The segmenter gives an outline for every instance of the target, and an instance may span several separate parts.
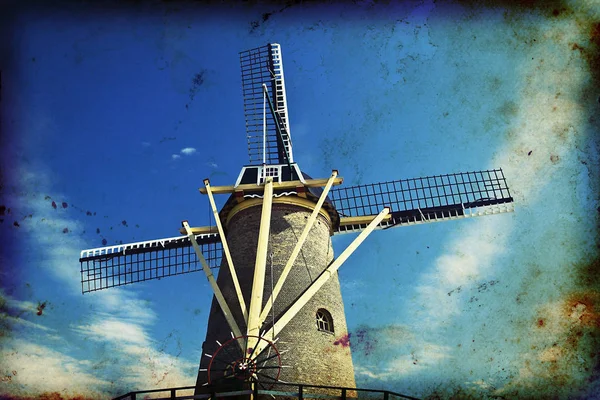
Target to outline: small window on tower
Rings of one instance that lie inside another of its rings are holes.
[[[330,313],[324,309],[319,309],[316,314],[316,320],[317,330],[330,333],[334,333],[333,320]]]

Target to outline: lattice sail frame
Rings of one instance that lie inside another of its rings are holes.
[[[82,293],[90,292],[117,286],[194,272],[202,270],[202,266],[187,236],[175,237],[83,250],[80,255]],[[222,254],[222,246],[218,233],[196,235],[196,239],[210,268],[218,268],[221,262]]]
[[[354,217],[375,216],[384,205],[391,207],[390,219],[380,225],[379,229],[402,225],[408,225],[514,211],[513,199],[510,194],[502,169],[488,170],[432,176],[348,187],[337,187],[331,190],[329,197],[331,202],[338,212],[342,221],[352,221]],[[363,222],[341,224],[333,234],[361,231],[367,224]]]
[[[240,52],[241,75],[249,159],[249,165],[270,164],[276,164],[293,163],[293,155],[289,122],[281,48],[279,44],[275,43],[253,49]],[[264,98],[263,84],[267,86],[267,92],[272,100],[276,118],[281,130],[281,138],[277,133],[275,120]],[[266,123],[266,141],[263,152],[263,135],[264,123]]]

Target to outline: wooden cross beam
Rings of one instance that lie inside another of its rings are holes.
[[[182,224],[187,233],[198,258],[200,261],[204,272],[213,290],[216,299],[235,337],[241,337],[242,335],[240,330],[222,293],[205,259],[190,227],[187,221],[183,221]],[[245,349],[245,343],[238,339],[238,343],[243,352]]]
[[[208,179],[204,179],[205,186],[216,223],[223,249],[223,252],[226,258],[238,300],[245,323],[248,324],[248,315],[246,306],[243,295],[241,290],[236,272],[221,222],[211,189],[210,183]]]

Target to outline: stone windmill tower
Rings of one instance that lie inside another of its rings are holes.
[[[342,180],[334,170],[329,178],[313,179],[305,174],[294,160],[287,106],[281,51],[279,44],[270,44],[240,53],[249,160],[233,185],[214,187],[206,179],[201,192],[207,195],[217,226],[193,228],[184,220],[180,236],[85,250],[81,254],[82,292],[87,292],[158,278],[203,270],[212,287],[214,294],[196,385],[196,393],[220,386],[234,391],[251,385],[262,390],[270,390],[288,382],[352,388],[356,385],[337,270],[373,230],[513,211],[513,201],[501,169],[449,174],[340,188]],[[359,233],[352,243],[338,256],[334,258],[331,236],[345,233]],[[214,198],[218,194],[228,195],[224,206],[218,211]],[[217,267],[219,272],[216,280],[213,274]]]

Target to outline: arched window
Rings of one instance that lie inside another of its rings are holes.
[[[319,309],[316,314],[316,325],[318,330],[323,332],[334,333],[334,329],[332,316],[327,310],[323,309]]]

